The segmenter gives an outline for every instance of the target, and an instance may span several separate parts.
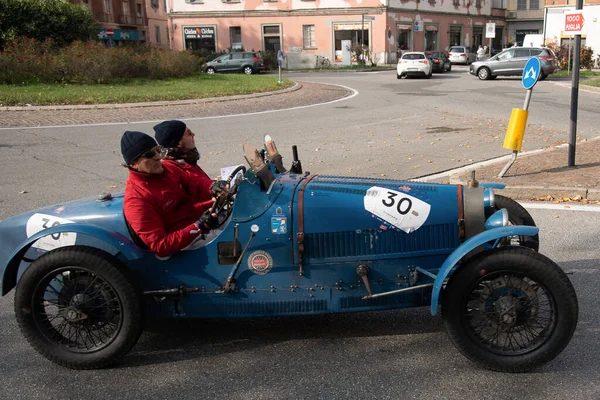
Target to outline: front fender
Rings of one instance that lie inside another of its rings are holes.
[[[144,254],[130,239],[119,233],[112,232],[102,228],[93,225],[73,223],[71,224],[64,224],[42,230],[23,241],[10,256],[6,265],[2,279],[2,295],[6,295],[16,284],[18,270],[21,262],[26,253],[38,239],[58,233],[78,233],[94,238],[103,242],[115,249],[116,253],[120,253],[129,260],[141,258]]]
[[[431,315],[437,315],[439,306],[439,299],[443,284],[446,279],[453,271],[456,265],[463,257],[476,248],[486,243],[508,236],[534,236],[538,233],[539,228],[531,226],[507,226],[488,230],[481,233],[470,238],[452,252],[442,265],[435,279],[432,293],[431,310]]]

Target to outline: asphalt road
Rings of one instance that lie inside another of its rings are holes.
[[[12,310],[12,293],[0,300],[1,397],[9,399],[75,399],[170,398],[279,399],[283,398],[342,399],[353,398],[434,399],[600,399],[600,347],[596,341],[600,327],[596,297],[599,284],[597,241],[598,211],[536,210],[531,211],[541,229],[541,252],[558,262],[570,275],[580,299],[580,323],[571,344],[556,360],[534,373],[512,375],[490,372],[476,367],[461,356],[446,337],[441,319],[430,316],[426,308],[384,312],[295,318],[225,321],[207,321],[153,324],[133,350],[117,368],[95,371],[72,371],[55,366],[32,350],[18,331]],[[263,134],[273,135],[289,166],[292,144],[297,144],[305,169],[316,173],[411,178],[507,153],[500,147],[511,107],[521,107],[525,94],[517,78],[482,82],[466,74],[464,67],[428,80],[396,80],[394,72],[343,74],[294,74],[292,78],[343,84],[359,91],[352,99],[314,107],[255,115],[189,120],[203,154],[202,165],[215,177],[221,166],[242,163],[241,144],[247,142],[260,146]],[[119,140],[125,128],[151,132],[152,122],[134,124],[35,129],[0,130],[0,219],[37,207],[109,191],[122,190],[127,174],[120,165]],[[529,150],[567,140],[570,90],[547,81],[538,83],[534,91],[524,149]],[[600,94],[581,92],[579,129],[582,137],[596,137]]]

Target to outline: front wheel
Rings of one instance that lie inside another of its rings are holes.
[[[142,331],[142,315],[140,298],[129,277],[112,257],[96,249],[85,247],[68,247],[57,249],[38,258],[26,269],[17,286],[15,297],[15,314],[22,333],[36,351],[54,363],[73,369],[90,369],[101,368],[115,362],[125,355],[136,343]]]
[[[326,59],[323,59],[322,63],[322,67],[327,68],[329,68],[331,65],[331,63],[329,59],[325,58]]]
[[[485,80],[489,79],[490,75],[490,71],[488,68],[484,67],[481,67],[477,73],[477,74],[480,80]]]
[[[578,301],[572,284],[559,266],[541,254],[521,248],[502,248],[481,253],[459,269],[451,278],[443,295],[442,309],[448,335],[462,354],[474,362],[491,370],[506,372],[526,372],[545,364],[558,356],[571,340],[578,321]]]
[[[213,67],[208,67],[206,71],[208,75],[209,74],[215,74],[216,71],[215,70]]]
[[[245,66],[243,70],[243,71],[246,75],[250,75],[254,72],[251,66]]]
[[[507,197],[495,194],[495,204],[494,208],[497,210],[504,208],[508,211],[509,224],[513,225],[536,226],[535,221],[528,211],[517,202]],[[539,251],[539,235],[532,236],[514,236],[505,238],[501,243],[502,246],[521,246],[529,248],[535,251]]]

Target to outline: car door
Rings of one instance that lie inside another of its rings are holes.
[[[511,71],[511,67],[510,63],[514,55],[514,49],[509,49],[499,54],[490,60],[490,68],[493,75],[510,75]]]
[[[218,57],[215,61],[215,65],[214,66],[216,71],[220,72],[224,72],[228,71],[228,62],[232,56],[229,54]]]
[[[514,57],[510,60],[511,75],[521,75],[526,64],[530,57],[530,53],[529,49],[525,48],[515,48],[514,51]]]
[[[243,64],[244,60],[244,53],[239,52],[237,53],[232,53],[231,58],[228,63],[229,69],[231,71],[241,71],[242,69]]]

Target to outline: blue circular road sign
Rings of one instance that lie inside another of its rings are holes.
[[[536,57],[531,57],[526,64],[522,74],[522,84],[525,89],[531,89],[535,85],[539,78],[541,71],[541,65],[540,60]]]

